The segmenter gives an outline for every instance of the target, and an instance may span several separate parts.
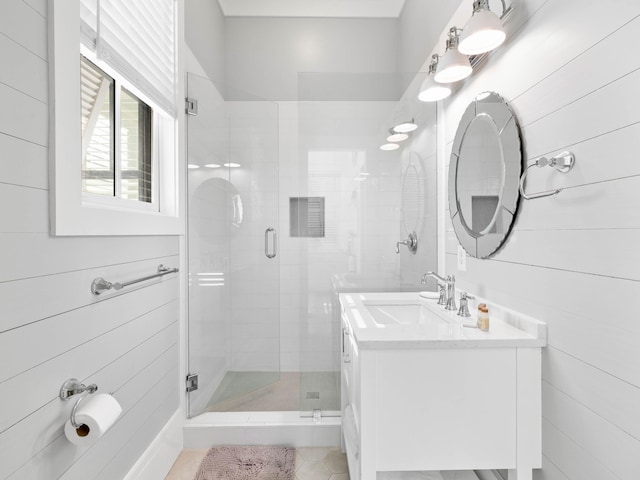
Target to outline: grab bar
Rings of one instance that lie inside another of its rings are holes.
[[[91,285],[91,292],[95,295],[99,295],[106,291],[113,289],[116,291],[128,286],[148,280],[166,275],[171,273],[175,273],[180,270],[177,268],[170,268],[160,264],[157,268],[157,273],[130,281],[112,283],[107,281],[101,277],[94,279]]]

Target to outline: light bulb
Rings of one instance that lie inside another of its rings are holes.
[[[446,84],[440,84],[435,81],[432,75],[430,75],[422,83],[418,97],[419,100],[425,102],[434,102],[448,97],[452,91],[450,86]]]
[[[460,52],[466,55],[478,55],[493,50],[503,43],[506,37],[502,23],[499,17],[488,9],[481,6],[474,13],[465,26],[460,37],[458,48]]]
[[[434,80],[439,83],[451,83],[459,81],[469,76],[472,72],[472,68],[468,57],[457,50],[459,39],[458,33],[459,29],[453,26],[449,32],[449,37],[446,43],[446,51],[439,61],[436,72],[434,76]]]
[[[413,118],[411,121],[401,123],[393,127],[392,130],[395,133],[408,133],[413,131],[417,129],[418,125],[414,122]]]
[[[392,134],[388,136],[386,140],[389,142],[400,142],[406,140],[409,136],[408,134],[404,133],[392,133]]]
[[[395,143],[388,143],[381,146],[380,147],[381,150],[386,151],[391,151],[395,150],[399,148],[399,145]]]

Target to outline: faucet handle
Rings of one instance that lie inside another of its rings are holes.
[[[466,292],[461,292],[460,297],[460,306],[457,314],[458,316],[469,317],[471,316],[468,309],[468,299],[475,299],[475,297],[470,295]]]
[[[439,298],[437,304],[440,305],[446,305],[447,303],[447,297],[446,290],[444,285],[440,283],[437,284],[437,285],[439,289]]]
[[[416,253],[418,245],[418,239],[415,231],[410,233],[407,239],[402,241],[396,242],[396,254],[400,253],[399,245],[406,245],[411,253],[414,254]]]

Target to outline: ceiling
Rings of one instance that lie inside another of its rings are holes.
[[[267,17],[321,17],[344,18],[399,18],[406,0],[218,0],[224,15],[228,17],[238,16]]]

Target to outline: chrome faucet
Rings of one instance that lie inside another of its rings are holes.
[[[426,277],[432,277],[438,280],[442,284],[446,286],[446,301],[445,310],[455,310],[457,309],[455,301],[455,277],[453,274],[449,275],[445,278],[441,276],[434,272],[428,272],[423,275],[421,282],[422,284],[426,283]]]
[[[468,308],[468,300],[470,299],[474,299],[476,298],[470,295],[466,292],[462,292],[460,296],[460,306],[459,310],[457,314],[458,316],[469,317],[471,316],[469,311]]]
[[[396,248],[395,253],[398,254],[400,253],[400,248],[399,250],[400,245],[406,245],[411,253],[415,254],[417,250],[418,240],[416,232],[415,231],[410,233],[408,239],[402,241],[396,242]]]

